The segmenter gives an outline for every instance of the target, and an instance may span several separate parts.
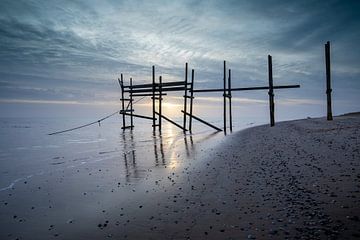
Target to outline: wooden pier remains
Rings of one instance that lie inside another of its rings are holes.
[[[120,76],[119,82],[121,91],[121,109],[119,113],[122,114],[122,129],[133,129],[134,125],[133,118],[140,118],[152,120],[153,132],[157,127],[161,131],[163,119],[184,131],[192,131],[193,127],[192,124],[194,119],[201,123],[218,131],[222,131],[226,134],[228,127],[231,133],[233,128],[232,115],[232,93],[240,91],[249,91],[268,90],[269,100],[270,127],[275,126],[275,111],[274,90],[285,89],[300,88],[299,84],[289,85],[274,85],[273,76],[273,71],[272,56],[268,55],[268,86],[240,87],[232,87],[232,74],[231,69],[227,69],[227,64],[225,60],[223,63],[223,88],[194,89],[195,75],[195,70],[191,68],[191,77],[189,82],[188,77],[189,70],[188,63],[185,63],[184,80],[182,81],[165,82],[161,75],[158,78],[158,82],[156,82],[155,66],[152,66],[152,83],[148,84],[142,84],[134,85],[131,77],[128,85],[124,85],[123,73]],[[205,93],[208,92],[223,92],[223,129],[216,126],[193,114],[194,106],[195,93]],[[180,91],[184,92],[183,110],[181,110],[183,117],[182,125],[176,122],[167,116],[164,115],[162,110],[164,97],[170,92],[178,92]],[[326,81],[327,107],[327,119],[332,121],[331,96],[331,82],[330,59],[330,42],[326,42],[325,47]],[[147,116],[134,114],[133,102],[136,97],[151,97],[152,103],[152,116]],[[126,116],[130,116],[130,125],[126,126]],[[128,94],[129,98],[125,98],[125,94]],[[125,102],[129,103],[125,108]],[[229,125],[226,124],[229,120]]]

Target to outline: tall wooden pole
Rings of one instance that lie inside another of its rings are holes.
[[[222,67],[224,67],[223,72],[223,114],[224,128],[224,132],[226,135],[226,61],[223,62],[224,66]]]
[[[274,99],[273,84],[273,80],[272,63],[272,59],[271,55],[268,55],[268,65],[269,89],[269,93],[268,91],[269,97],[270,115],[270,126],[274,126],[275,125],[274,114]]]
[[[325,54],[326,72],[326,82],[327,106],[327,120],[333,120],[332,112],[331,95],[332,90],[331,87],[331,72],[330,53],[330,42],[328,41],[325,45]]]
[[[155,67],[153,64],[152,69],[152,104],[153,120],[153,130],[155,131],[156,126],[155,113]]]
[[[134,126],[133,123],[133,98],[131,93],[130,95],[130,121],[131,125],[130,123],[130,127],[132,130]],[[130,78],[130,90],[132,90],[132,78]]]
[[[122,112],[124,113],[125,109],[124,98],[124,93],[123,78],[123,74],[121,73],[120,81],[121,85],[120,83],[121,87],[121,96]],[[122,114],[123,130],[125,130],[125,115],[126,114]]]
[[[161,132],[162,124],[162,76],[159,76],[159,129]]]
[[[185,66],[185,84],[184,88],[185,87],[184,101],[184,105],[183,112],[184,110],[183,121],[183,128],[186,129],[186,122],[187,114],[186,116],[187,108],[187,94],[188,88],[187,90],[188,76],[188,63],[186,63]]]
[[[193,95],[194,81],[194,69],[192,69],[191,78],[191,83],[190,87],[191,91],[190,94],[190,111],[189,126],[189,130],[191,133],[192,127],[192,121],[193,105],[193,97],[194,99]]]
[[[232,133],[232,103],[231,86],[231,69],[229,69],[228,72],[228,90],[229,106],[229,124],[230,130]]]

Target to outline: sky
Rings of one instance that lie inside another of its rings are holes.
[[[164,81],[184,80],[184,66],[187,61],[190,68],[195,68],[195,89],[222,87],[222,66],[224,59],[232,70],[232,87],[266,86],[268,82],[267,75],[267,54],[273,55],[274,84],[300,84],[302,88],[275,91],[275,102],[297,112],[299,116],[325,116],[326,110],[324,48],[326,41],[331,41],[333,98],[334,114],[359,111],[360,95],[360,49],[358,45],[360,38],[360,1],[342,0],[315,1],[311,0],[295,1],[283,0],[253,1],[231,0],[183,0],[161,1],[131,0],[127,1],[103,0],[64,1],[2,0],[0,10],[0,106],[1,116],[59,116],[74,113],[75,109],[91,112],[93,105],[104,112],[118,107],[120,94],[117,79],[123,72],[126,82],[131,76],[139,84],[151,81],[151,66],[155,64],[157,76],[162,75]],[[267,91],[239,92],[234,94],[234,103],[242,106],[267,105]],[[222,93],[208,95],[204,94],[198,95],[198,104],[211,106],[214,102],[221,107]],[[176,102],[183,93],[179,93],[168,101]]]

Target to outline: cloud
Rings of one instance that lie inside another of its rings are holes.
[[[190,68],[195,68],[195,88],[209,88],[222,86],[222,61],[227,59],[229,67],[233,70],[233,85],[238,87],[267,85],[267,54],[273,54],[274,70],[274,79],[277,84],[291,84],[300,83],[303,87],[298,91],[294,91],[291,97],[318,100],[323,87],[324,72],[323,59],[323,44],[328,40],[332,40],[333,68],[334,79],[345,79],[338,87],[347,90],[360,88],[357,80],[360,76],[359,68],[360,50],[356,45],[360,40],[360,18],[358,14],[360,7],[359,1],[290,1],[278,0],[262,1],[258,0],[250,1],[221,0],[198,1],[191,0],[179,1],[91,1],[16,1],[4,0],[0,12],[0,90],[2,99],[28,99],[52,101],[102,101],[117,97],[118,89],[114,82],[122,71],[127,81],[131,76],[136,83],[150,82],[151,76],[151,65],[156,65],[157,74],[163,74],[165,82],[183,79],[184,71],[184,63],[188,60]],[[357,92],[351,93],[350,99],[356,99]]]

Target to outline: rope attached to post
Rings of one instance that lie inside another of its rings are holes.
[[[121,110],[119,110],[98,120],[93,122],[89,123],[76,127],[64,130],[51,133],[47,134],[50,135],[54,135],[58,134],[72,131],[86,127],[90,126],[97,123],[101,126],[101,122],[119,113],[120,115]],[[142,97],[133,103],[134,104],[140,101],[146,97]],[[128,105],[126,108],[126,110],[128,110],[129,104]]]

